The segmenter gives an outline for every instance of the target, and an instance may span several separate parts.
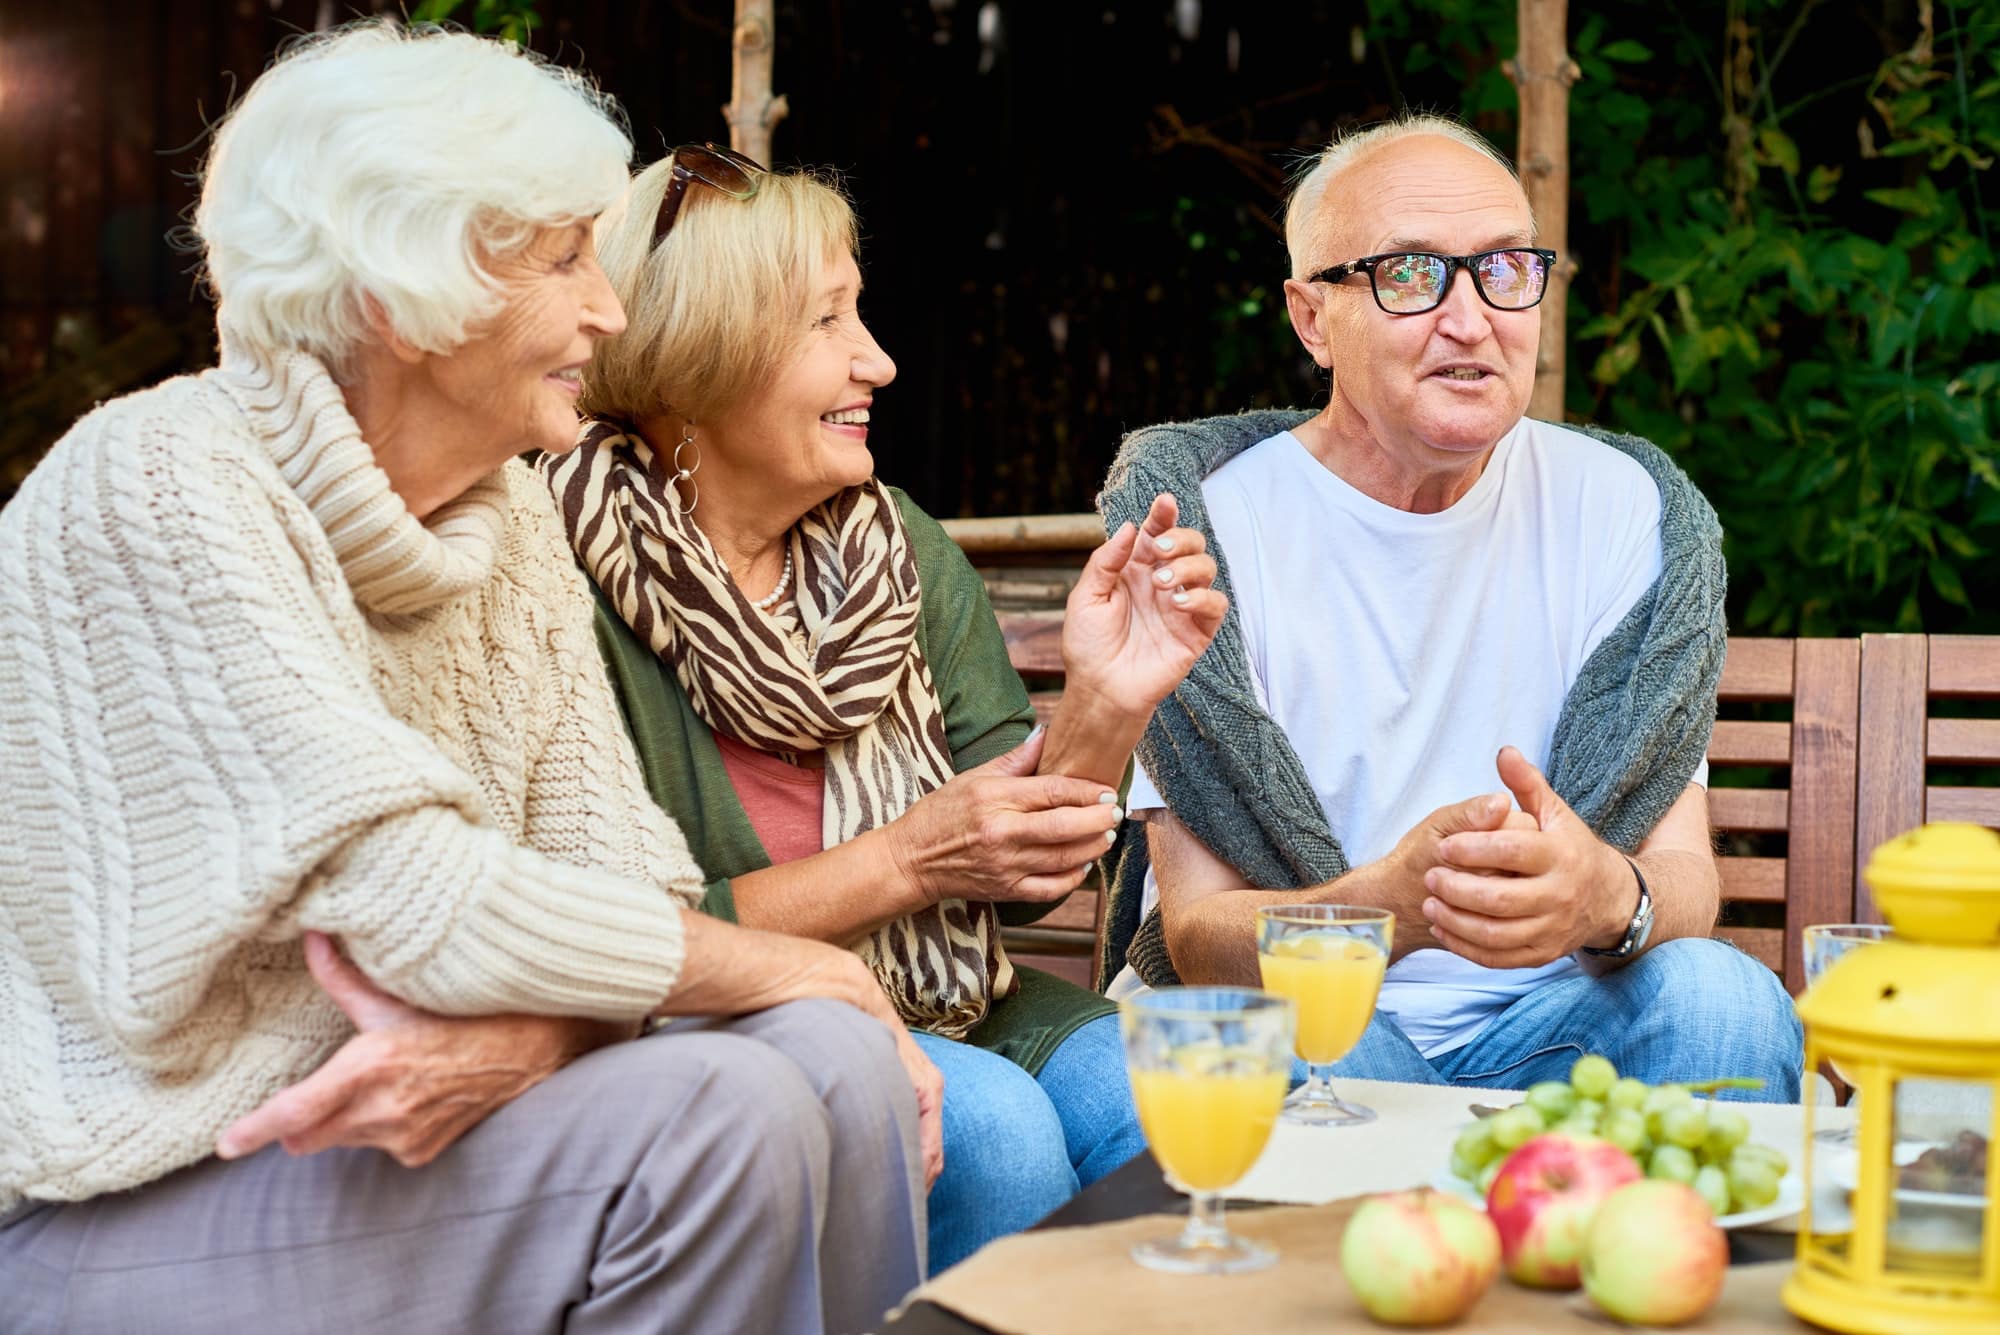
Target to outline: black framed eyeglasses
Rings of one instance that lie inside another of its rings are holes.
[[[1386,313],[1402,315],[1428,312],[1443,302],[1459,269],[1471,273],[1476,290],[1485,303],[1498,310],[1515,311],[1531,309],[1542,301],[1557,253],[1551,249],[1507,247],[1461,256],[1415,251],[1373,255],[1325,268],[1312,275],[1308,281],[1335,283],[1355,273],[1368,274],[1376,305]]]
[[[733,199],[744,200],[756,195],[761,176],[768,174],[768,169],[746,156],[710,143],[681,145],[672,151],[670,177],[656,214],[652,244],[656,248],[666,237],[675,225],[690,182],[699,182]]]

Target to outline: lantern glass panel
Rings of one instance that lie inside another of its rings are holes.
[[[1989,1136],[1992,1128],[1992,1085],[1924,1077],[1900,1082],[1895,1087],[1892,1154],[1894,1165],[1885,1235],[1884,1269],[1890,1273],[1978,1277],[1984,1241]]]

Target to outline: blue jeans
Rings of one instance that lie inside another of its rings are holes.
[[[1653,1084],[1728,1076],[1762,1076],[1763,1090],[1725,1092],[1720,1097],[1779,1102],[1798,1101],[1803,1069],[1802,1029],[1791,1001],[1773,971],[1724,942],[1708,939],[1681,939],[1662,944],[1621,969],[1599,977],[1579,976],[1548,984],[1507,1006],[1468,1044],[1427,1060],[1386,1014],[1378,1012],[1353,1052],[1333,1068],[1335,1083],[1342,1077],[1519,1090],[1543,1080],[1565,1080],[1576,1058],[1592,1051],[1609,1057],[1620,1072]]]
[[[1104,1016],[1077,1029],[1054,1051],[1037,1078],[1000,1055],[963,1043],[916,1032],[915,1041],[944,1074],[944,1170],[929,1196],[929,1264],[933,1274],[964,1258],[987,1242],[1032,1225],[1067,1201],[1079,1190],[1138,1154],[1145,1147],[1128,1084],[1116,1016]]]

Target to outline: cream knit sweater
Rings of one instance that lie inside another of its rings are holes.
[[[591,602],[546,490],[513,463],[420,525],[392,493],[325,368],[304,354],[264,362],[227,347],[223,368],[117,400],[78,423],[0,514],[0,1053],[0,1212],[25,1196],[66,1201],[136,1186],[207,1156],[225,1125],[317,1067],[353,1030],[303,969],[301,932],[324,930],[383,988],[433,1012],[642,1017],[672,989],[682,962],[681,907],[698,899],[702,878],[680,834],[648,797],[592,639]]]

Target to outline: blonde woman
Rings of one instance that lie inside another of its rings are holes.
[[[915,1083],[933,1095],[936,1075],[851,953],[690,913],[703,881],[680,834],[649,798],[593,646],[590,601],[546,492],[514,456],[573,442],[578,369],[625,318],[593,255],[591,218],[626,190],[629,145],[611,108],[582,81],[493,41],[372,24],[304,42],[255,83],[218,131],[195,221],[220,301],[222,366],[107,403],[66,435],[0,516],[0,1062],[0,1323],[10,1334],[259,1330],[590,1332],[865,1330],[922,1277],[925,1187]],[[715,1017],[633,1037],[651,1016]]]
[[[583,567],[601,589],[600,638],[653,795],[688,833],[706,882],[704,908],[737,922],[854,947],[944,1075],[945,1169],[931,1197],[931,1261],[944,1266],[992,1237],[1024,1226],[1142,1149],[1111,1007],[1095,994],[1011,963],[1000,943],[1001,923],[1032,921],[1080,882],[1121,819],[1115,791],[1145,720],[1210,641],[1225,609],[1199,535],[1176,527],[1173,499],[1160,497],[1138,531],[1128,524],[1092,557],[1068,606],[1064,646],[1069,686],[1045,736],[1029,736],[1033,715],[976,575],[935,522],[876,476],[868,443],[873,405],[896,371],[861,319],[854,215],[839,189],[811,175],[776,174],[712,146],[688,146],[647,170],[599,228],[604,264],[631,320],[585,373],[583,445],[542,464]]]

